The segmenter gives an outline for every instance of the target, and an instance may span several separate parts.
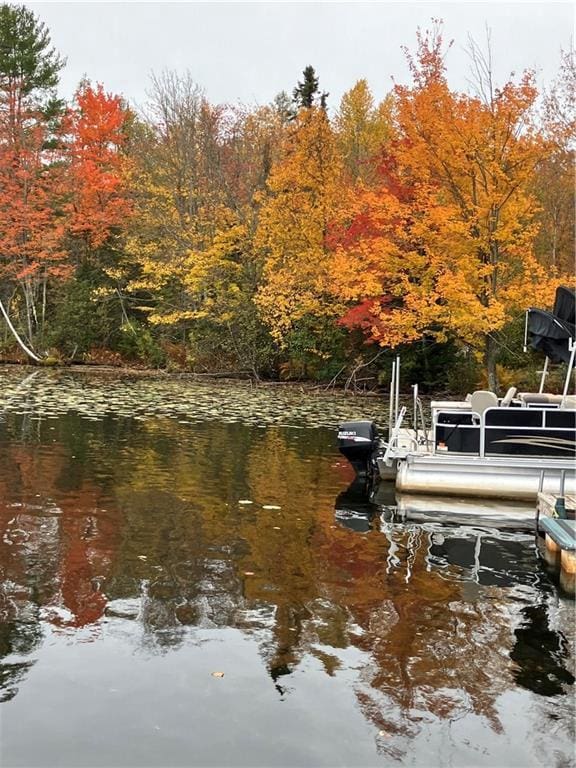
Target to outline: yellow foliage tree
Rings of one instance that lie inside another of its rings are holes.
[[[127,289],[134,294],[150,297],[145,307],[151,324],[168,326],[208,317],[215,322],[227,322],[234,304],[232,300],[239,292],[240,258],[246,250],[247,226],[250,214],[242,210],[243,193],[237,189],[235,200],[223,180],[224,170],[223,154],[225,119],[223,110],[208,103],[200,90],[188,77],[180,78],[169,72],[154,80],[152,118],[147,125],[140,126],[132,181],[135,213],[124,249],[132,272]]]
[[[255,242],[264,255],[263,280],[255,299],[262,316],[277,341],[282,344],[297,321],[307,315],[319,317],[336,317],[342,309],[329,294],[329,252],[327,241],[330,226],[339,216],[343,208],[342,163],[337,150],[332,129],[324,109],[315,106],[301,109],[294,121],[285,143],[282,159],[273,167],[267,184],[268,194],[263,196]]]
[[[374,181],[376,165],[373,161],[383,144],[392,138],[392,116],[393,98],[391,94],[376,107],[366,79],[361,79],[347,92],[343,95],[339,108],[334,120],[334,127],[337,145],[351,179],[355,181],[359,179],[365,182]]]
[[[232,306],[226,299],[239,290],[233,281],[239,272],[238,255],[243,251],[246,229],[236,214],[223,204],[203,202],[191,215],[183,215],[177,204],[177,192],[165,165],[159,165],[152,170],[138,169],[137,197],[133,224],[126,240],[125,251],[132,267],[137,266],[137,275],[128,282],[128,291],[148,295],[152,301],[146,307],[151,324],[168,325],[209,316],[216,321],[225,321]]]

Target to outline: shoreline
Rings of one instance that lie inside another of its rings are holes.
[[[246,384],[256,387],[267,387],[298,388],[303,392],[318,394],[332,394],[336,393],[353,397],[369,398],[374,397],[387,397],[387,392],[385,388],[369,391],[346,389],[343,384],[319,383],[308,380],[278,380],[257,378],[248,372],[211,372],[167,371],[163,369],[153,368],[88,364],[81,363],[62,365],[38,365],[13,361],[0,361],[0,369],[21,369],[31,371],[52,371],[62,373],[70,372],[74,373],[111,375],[166,380],[177,380],[201,383]]]

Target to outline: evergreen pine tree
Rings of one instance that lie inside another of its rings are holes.
[[[303,71],[303,81],[298,83],[296,87],[293,91],[293,101],[297,110],[301,108],[310,108],[318,103],[322,109],[326,109],[326,101],[329,94],[325,92],[320,93],[319,88],[319,79],[316,75],[314,68],[309,64]]]
[[[49,33],[44,23],[40,22],[32,11],[23,6],[16,6],[5,3],[0,6],[0,89],[5,90],[12,90],[17,83],[23,96],[27,96],[34,91],[51,92],[57,86],[59,73],[66,61],[51,46]]]

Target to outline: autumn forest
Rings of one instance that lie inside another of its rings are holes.
[[[527,306],[551,306],[556,286],[574,281],[574,159],[576,72],[574,54],[561,52],[556,80],[538,89],[534,72],[522,72],[503,83],[494,82],[490,50],[469,40],[470,88],[458,93],[448,83],[451,44],[438,20],[404,43],[412,82],[393,86],[382,102],[376,103],[366,79],[357,81],[336,105],[322,88],[321,75],[308,64],[269,105],[214,104],[187,72],[164,71],[151,76],[147,107],[137,110],[96,79],[81,82],[70,104],[59,98],[58,84],[66,53],[55,50],[42,20],[25,7],[3,4],[0,13],[0,359],[51,364],[77,363],[136,366],[179,372],[243,374],[258,379],[308,380],[336,384],[364,381],[370,389],[382,383],[391,357],[401,351],[405,374],[431,388],[454,390],[483,381],[496,389],[512,376],[530,383],[531,369],[521,351],[522,315]]]

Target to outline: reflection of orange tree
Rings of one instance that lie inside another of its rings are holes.
[[[73,490],[62,491],[62,479],[71,476],[70,457],[62,443],[52,443],[47,451],[45,446],[8,443],[2,447],[1,462],[6,471],[0,474],[0,566],[3,578],[0,592],[0,700],[7,700],[16,695],[19,685],[34,661],[3,664],[1,660],[12,653],[29,654],[42,642],[41,609],[45,609],[42,619],[56,626],[80,627],[97,621],[104,611],[105,599],[98,589],[97,576],[105,577],[113,554],[119,522],[114,514],[102,515],[99,502],[100,490],[88,477],[81,480]]]
[[[116,515],[108,511],[103,515],[99,510],[99,501],[100,493],[87,479],[82,486],[76,490],[74,497],[61,501],[62,512],[60,533],[61,541],[60,577],[62,601],[64,605],[73,615],[72,620],[63,622],[57,618],[53,619],[54,623],[64,623],[68,626],[81,627],[95,622],[103,615],[107,600],[100,590],[100,585],[109,571],[119,533],[118,528],[121,522]]]
[[[2,567],[4,585],[13,585],[12,594],[6,596],[5,607],[12,606],[15,612],[10,618],[15,618],[18,611],[31,598],[41,606],[56,601],[58,592],[58,546],[59,524],[55,516],[48,525],[43,525],[45,500],[51,496],[55,481],[66,461],[65,454],[57,445],[49,452],[32,450],[15,442],[3,447],[0,459],[7,471],[0,474],[0,496],[4,502],[0,507],[0,563]],[[39,498],[37,491],[40,483],[43,491]]]
[[[1,445],[0,464],[6,471],[0,473],[0,570],[2,577],[0,588],[0,701],[7,701],[17,694],[18,686],[34,662],[5,663],[4,659],[14,652],[24,656],[30,653],[43,641],[38,608],[56,601],[58,593],[58,521],[54,518],[48,522],[41,516],[42,504],[36,496],[35,483],[45,474],[55,478],[63,465],[63,454],[56,449],[49,454],[29,451],[20,444]]]
[[[246,579],[246,595],[255,600],[274,602],[276,609],[273,647],[266,653],[271,670],[294,667],[307,653],[320,659],[329,675],[339,667],[338,653],[329,651],[352,644],[369,655],[370,661],[361,672],[356,696],[366,716],[387,734],[410,735],[418,731],[420,721],[429,717],[448,721],[470,712],[483,717],[496,732],[501,730],[496,704],[498,696],[512,683],[507,657],[492,650],[508,646],[514,618],[501,609],[497,601],[468,599],[466,582],[458,582],[456,572],[436,570],[428,564],[428,534],[422,531],[409,532],[399,527],[392,534],[401,559],[387,570],[387,559],[391,554],[390,542],[377,533],[363,537],[334,526],[333,509],[327,502],[334,497],[331,474],[318,472],[318,463],[305,464],[287,447],[282,432],[270,429],[250,455],[247,468],[251,486],[269,494],[267,500],[283,508],[266,514],[248,511],[240,532],[251,544],[243,563],[255,575]],[[299,493],[306,494],[306,503],[299,507]],[[383,748],[393,752],[392,741]],[[266,467],[266,478],[262,480],[262,466]]]
[[[74,489],[62,492],[61,479],[71,474],[70,458],[63,446],[56,444],[48,450],[38,445],[30,446],[10,445],[5,451],[4,461],[13,471],[4,476],[0,493],[13,504],[1,508],[0,516],[3,540],[11,541],[10,530],[19,532],[24,539],[8,550],[4,547],[1,556],[4,567],[10,569],[10,578],[28,593],[31,589],[39,605],[45,607],[65,607],[73,616],[69,622],[57,611],[48,612],[47,619],[53,623],[79,627],[94,622],[102,615],[106,599],[100,594],[95,578],[104,576],[109,565],[116,536],[117,518],[109,513],[105,516],[99,511],[101,490],[88,478],[83,478]],[[36,565],[30,568],[31,557]],[[38,579],[39,568],[43,575]]]

